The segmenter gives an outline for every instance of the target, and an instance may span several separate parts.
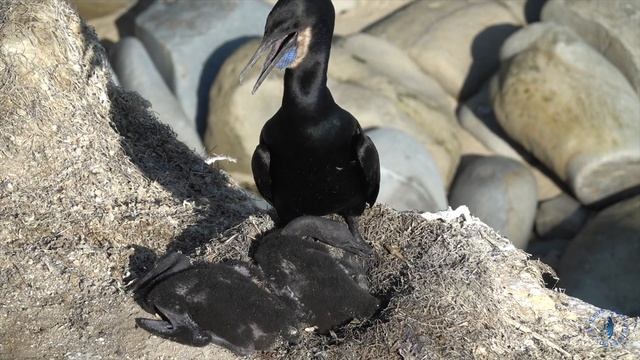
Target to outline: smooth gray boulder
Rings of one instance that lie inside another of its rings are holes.
[[[436,163],[422,145],[409,135],[402,131],[390,128],[374,128],[366,131],[378,150],[380,161],[380,170],[381,176],[380,189],[377,202],[386,204],[397,210],[417,210],[423,212],[434,212],[447,209],[447,202],[444,184],[440,176]]]
[[[571,239],[578,233],[589,217],[590,211],[585,208],[575,199],[566,193],[562,193],[556,197],[543,202],[539,205],[535,221],[535,230],[537,235],[543,238],[552,238]]]
[[[436,79],[449,94],[457,98],[465,98],[474,93],[482,84],[499,66],[498,55],[501,43],[519,28],[520,22],[510,9],[498,1],[440,1],[426,0],[413,3],[366,29],[369,33],[385,39],[405,50],[425,72]]]
[[[640,195],[606,208],[590,220],[580,233],[569,245],[562,259],[558,273],[560,277],[560,286],[566,288],[566,293],[600,307],[635,316],[640,316]]]
[[[122,38],[114,48],[111,55],[111,62],[121,86],[128,90],[136,91],[151,103],[151,109],[156,113],[159,121],[171,127],[179,140],[200,155],[205,156],[204,147],[193,123],[189,121],[181,106],[156,69],[144,46],[138,39],[131,37]]]
[[[262,34],[270,7],[261,0],[231,0],[217,1],[181,0],[179,1],[156,1],[136,18],[135,34],[144,44],[161,74],[180,102],[189,120],[194,122],[200,134],[204,133],[209,104],[208,97],[210,87],[225,59],[252,36]]]
[[[632,85],[640,97],[640,1],[636,0],[594,1],[574,0],[550,0],[544,7],[542,13],[542,20],[555,22],[569,26],[583,39],[602,54],[622,72]]]
[[[501,50],[502,65],[499,74],[492,79],[491,94],[495,112],[499,123],[509,136],[520,144],[564,181],[583,204],[591,204],[640,184],[640,103],[635,92],[623,75],[601,55],[582,40],[569,28],[551,23],[539,23],[530,25],[509,38]]]
[[[519,145],[509,138],[497,121],[490,97],[488,84],[485,84],[480,91],[459,106],[457,113],[458,119],[462,127],[470,133],[495,154],[513,159],[519,161],[528,166],[536,179],[539,200],[544,200],[552,198],[560,194],[561,191],[557,184],[538,168],[530,164],[531,159],[531,155],[526,154],[522,155],[516,148]]]
[[[530,236],[536,211],[537,199],[536,182],[528,168],[518,161],[500,156],[463,156],[449,194],[449,203],[453,208],[463,205],[467,205],[472,214],[477,217],[507,238],[517,247],[521,249],[525,248]]]

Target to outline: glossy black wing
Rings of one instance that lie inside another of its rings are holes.
[[[270,153],[266,146],[261,143],[256,148],[253,154],[251,164],[254,180],[258,190],[265,200],[266,200],[273,205],[272,184],[270,170],[270,162],[271,158]]]
[[[378,195],[380,182],[380,166],[378,153],[373,143],[369,137],[361,132],[356,135],[355,144],[355,148],[358,162],[364,174],[364,181],[366,188],[366,199],[370,206],[373,206]]]

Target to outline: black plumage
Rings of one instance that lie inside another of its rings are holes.
[[[378,307],[378,300],[357,284],[353,264],[337,261],[332,255],[327,246],[310,238],[281,234],[274,236],[268,236],[261,240],[255,253],[254,258],[270,282],[272,287],[297,313],[300,320],[307,326],[313,326],[323,335],[338,326],[350,322],[353,318],[366,319],[373,315]]]
[[[285,68],[284,93],[281,108],[263,127],[258,145],[252,159],[252,171],[258,190],[275,208],[281,223],[285,224],[297,217],[305,215],[323,215],[334,213],[344,216],[354,236],[354,245],[362,251],[368,250],[362,240],[354,217],[361,215],[367,204],[374,205],[378,194],[380,177],[379,160],[375,146],[352,115],[336,104],[327,86],[327,71],[334,25],[335,13],[330,0],[279,0],[268,17],[262,43],[245,70],[253,66],[260,55],[269,49],[267,58],[254,88],[254,92],[274,66]]]
[[[279,339],[294,341],[301,326],[316,326],[319,333],[324,333],[355,318],[366,319],[378,310],[379,301],[367,292],[359,279],[366,277],[364,267],[351,255],[340,250],[335,250],[324,244],[340,244],[352,237],[346,225],[318,217],[303,217],[293,221],[284,228],[272,232],[259,239],[252,254],[256,265],[236,261],[224,263],[191,265],[187,257],[174,253],[159,261],[152,270],[136,282],[133,291],[138,303],[148,312],[158,314],[162,319],[135,319],[140,327],[156,335],[192,346],[202,346],[212,343],[222,346],[238,354],[245,355],[258,351],[271,349]]]
[[[139,303],[147,312],[160,315],[161,320],[137,318],[136,323],[142,328],[158,336],[191,346],[204,346],[211,343],[224,347],[240,355],[247,355],[257,351],[270,349],[280,337],[291,338],[296,334],[294,311],[283,301],[269,292],[255,280],[260,278],[251,265],[238,262],[219,264],[203,264],[191,266],[187,257],[176,252],[161,261],[143,278],[138,282],[134,291]]]
[[[325,218],[314,216],[303,216],[295,219],[287,224],[284,228],[271,232],[258,240],[252,255],[269,284],[270,289],[277,294],[292,308],[296,310],[297,318],[307,326],[315,326],[320,333],[325,333],[355,318],[364,319],[371,317],[378,310],[379,300],[368,293],[367,270],[367,258],[355,256],[348,251],[353,241],[353,235],[344,224]]]

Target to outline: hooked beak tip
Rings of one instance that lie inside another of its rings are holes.
[[[238,77],[239,83],[242,84],[243,84],[246,79],[248,73],[253,64],[249,64],[245,66],[245,67],[240,73]]]
[[[255,95],[255,94],[260,86],[261,85],[260,83],[256,83],[252,89],[251,91],[251,95]]]

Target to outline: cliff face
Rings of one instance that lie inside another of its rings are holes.
[[[0,2],[0,233],[0,357],[107,358],[232,358],[229,353],[217,347],[191,348],[156,338],[135,327],[134,318],[143,313],[124,290],[125,283],[145,271],[157,256],[176,249],[200,260],[217,261],[228,257],[246,260],[250,241],[274,225],[266,215],[258,213],[247,196],[222,173],[211,169],[176,140],[171,132],[156,121],[145,100],[112,84],[104,51],[93,34],[63,0],[8,0]],[[465,212],[447,212],[427,218],[414,213],[398,213],[376,206],[362,218],[363,235],[372,242],[376,251],[370,276],[372,291],[389,302],[373,323],[351,324],[332,339],[307,334],[297,346],[261,357],[306,358],[323,353],[328,358],[558,358],[571,355],[640,356],[640,340],[635,319],[615,316],[557,292],[544,289],[541,278],[546,269]],[[601,334],[603,317],[613,316],[616,326],[612,337]],[[608,346],[612,338],[620,344]]]

